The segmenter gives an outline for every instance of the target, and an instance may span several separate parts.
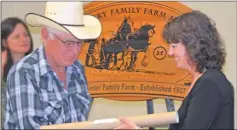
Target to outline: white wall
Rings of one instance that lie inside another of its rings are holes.
[[[45,2],[1,2],[2,6],[2,12],[1,16],[2,20],[8,17],[18,17],[24,19],[24,17],[27,13],[32,12],[30,13],[35,13],[44,14]],[[30,26],[30,30],[33,38],[34,44],[34,48],[38,48],[41,45],[39,32],[40,32],[39,28],[31,28]]]
[[[215,21],[218,28],[225,41],[227,54],[226,64],[224,67],[224,72],[227,76],[234,86],[236,91],[236,31],[236,2],[181,2],[184,4],[190,7],[190,8],[199,10],[205,13],[211,17]],[[146,114],[146,102],[125,102],[115,101],[104,99],[96,99],[93,104],[89,118],[89,120],[93,120],[98,119],[110,117],[125,116],[141,115]],[[24,19],[24,15],[28,12],[33,12],[43,14],[44,10],[44,6],[45,2],[2,2],[2,19],[12,16],[17,16]],[[154,102],[155,113],[161,112],[165,112],[166,108],[164,100],[160,99],[156,99]],[[30,28],[32,33],[35,45],[35,48],[39,47],[41,43],[40,42],[39,29],[34,28]],[[179,101],[175,103],[177,108],[179,107],[180,103]],[[236,121],[237,119],[235,114]]]

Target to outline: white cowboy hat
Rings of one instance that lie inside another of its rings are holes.
[[[25,20],[28,25],[35,27],[46,26],[50,27],[66,32],[70,33],[79,39],[94,39],[100,36],[102,28],[99,20],[93,16],[89,15],[84,15],[83,10],[83,3],[79,2],[47,2],[46,5],[45,12],[45,16],[33,13],[29,13],[25,16]]]

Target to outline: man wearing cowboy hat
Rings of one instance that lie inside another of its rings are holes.
[[[25,19],[28,25],[35,27],[42,27],[41,31],[42,41],[43,45],[32,53],[25,57],[14,66],[13,66],[8,75],[7,82],[7,90],[6,94],[7,99],[4,129],[38,129],[43,125],[58,124],[83,121],[87,119],[88,114],[91,101],[87,88],[87,82],[84,74],[83,65],[76,59],[82,47],[83,40],[88,39],[94,39],[100,36],[101,30],[101,25],[98,19],[92,16],[87,15],[83,15],[83,4],[79,2],[47,2],[44,16],[38,14],[30,13],[26,15]]]

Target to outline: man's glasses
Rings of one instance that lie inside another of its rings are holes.
[[[82,40],[76,41],[78,42],[74,41],[64,41],[57,36],[51,32],[50,33],[52,34],[59,40],[63,43],[64,43],[64,44],[66,48],[71,48],[75,46],[73,45],[77,45],[78,46],[82,44],[84,42]]]

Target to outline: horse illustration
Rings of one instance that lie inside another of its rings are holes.
[[[124,62],[124,56],[127,54],[131,54],[131,59],[127,69],[130,70],[134,68],[134,65],[137,59],[137,56],[138,52],[146,52],[147,49],[149,45],[149,38],[153,36],[155,33],[154,28],[155,26],[148,24],[142,26],[140,26],[142,27],[132,34],[127,36],[127,39],[116,39],[116,37],[109,40],[104,48],[105,58],[106,59],[105,64],[105,68],[109,69],[108,68],[109,64],[112,57],[113,55],[114,57],[114,61],[113,59],[114,65],[115,67],[116,65],[116,69],[119,69],[121,67],[117,67],[117,59],[118,61],[117,55],[120,53],[122,53],[122,59]],[[126,63],[123,62],[121,66]],[[130,52],[127,52],[128,51]]]
[[[89,66],[88,59],[95,59],[91,54],[95,48],[95,44],[100,42],[101,47],[100,48],[100,65],[94,68],[105,69],[121,70],[121,66],[125,70],[130,70],[134,69],[135,63],[137,59],[137,56],[139,52],[146,52],[149,45],[150,45],[149,40],[155,33],[155,29],[154,31],[155,26],[153,25],[147,24],[143,25],[138,29],[134,32],[132,32],[132,29],[130,24],[131,22],[131,18],[126,16],[121,25],[118,29],[115,35],[111,38],[107,40],[104,38],[90,41],[91,45],[89,46],[88,53],[86,60],[87,66]],[[119,66],[117,65],[118,61],[118,60],[122,62]],[[95,64],[96,62],[95,61],[90,64]],[[120,58],[117,58],[119,54]],[[93,65],[89,67],[92,67],[96,65]],[[126,58],[130,60],[125,60]],[[113,64],[112,66],[111,68],[111,64]],[[146,57],[147,55],[143,56]]]
[[[134,65],[135,61],[136,63],[138,52],[146,52],[148,48],[149,44],[150,46],[149,39],[150,38],[155,34],[155,30],[154,29],[155,25],[146,24],[144,25],[137,31],[133,34],[134,35],[129,36],[129,47],[132,49],[130,49],[132,53],[131,54],[131,59],[130,64],[128,68],[128,70],[129,70],[133,69]],[[146,57],[148,56],[146,55],[145,55]]]

